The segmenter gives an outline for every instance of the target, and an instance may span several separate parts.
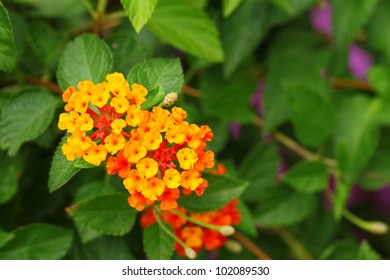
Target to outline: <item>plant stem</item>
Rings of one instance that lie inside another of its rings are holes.
[[[282,228],[276,228],[274,229],[273,229],[283,240],[289,247],[292,252],[295,256],[297,258],[303,260],[310,260],[314,258],[311,255],[302,244],[296,239],[286,230]]]
[[[347,88],[361,90],[369,92],[372,92],[373,90],[372,86],[367,82],[366,81],[347,79],[332,78],[331,77],[330,82],[333,88]]]
[[[198,90],[198,89],[191,87],[187,85],[184,85],[182,88],[182,93],[183,93],[190,96],[197,98],[201,98],[201,91]]]
[[[195,219],[179,212],[175,210],[170,210],[170,212],[177,216],[178,216],[187,220],[193,223],[206,228],[212,229],[218,231],[221,229],[221,226],[214,225],[203,222]]]
[[[250,240],[239,232],[235,232],[233,235],[234,238],[238,241],[251,252],[259,259],[262,260],[271,260],[271,258],[255,244]]]
[[[99,35],[101,31],[103,24],[103,20],[105,16],[105,13],[107,5],[107,0],[98,0],[97,6],[95,14],[93,28],[93,32],[94,34]]]
[[[88,1],[90,0],[81,0],[84,5],[91,16],[92,17],[96,16],[95,15],[95,12],[90,2]]]
[[[63,92],[62,91],[60,87],[56,84],[52,82],[32,77],[27,77],[26,79],[27,83],[37,85],[43,86],[44,87],[55,93],[62,95]]]

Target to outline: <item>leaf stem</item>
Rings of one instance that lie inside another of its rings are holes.
[[[220,231],[222,227],[223,226],[219,226],[206,223],[193,218],[184,214],[179,212],[179,211],[174,210],[170,210],[171,213],[182,218],[186,219],[186,220],[203,227],[218,231]]]
[[[81,0],[84,5],[91,16],[92,17],[96,16],[95,15],[95,12],[92,5],[89,0]]]
[[[255,244],[245,236],[242,234],[238,232],[235,232],[233,235],[234,238],[238,241],[251,252],[259,259],[262,260],[271,260],[271,257],[270,257]]]
[[[98,0],[96,11],[94,14],[94,18],[93,31],[94,34],[99,35],[101,31],[103,25],[103,21],[105,16],[105,13],[107,5],[107,0]]]
[[[374,91],[373,90],[372,86],[367,82],[366,81],[349,79],[331,78],[330,81],[332,87],[337,88],[347,88],[360,90],[370,92]]]
[[[274,228],[273,231],[279,235],[282,239],[289,247],[292,252],[295,256],[297,258],[303,260],[312,260],[313,258],[311,255],[302,244],[292,235],[285,229],[281,228]]]
[[[26,79],[27,83],[37,85],[43,86],[44,87],[55,93],[62,95],[63,92],[62,91],[60,87],[56,84],[52,82],[36,78],[32,77],[27,77]]]

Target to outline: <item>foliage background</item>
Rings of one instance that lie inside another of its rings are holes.
[[[63,135],[57,128],[58,116],[63,106],[60,95],[65,88],[87,78],[100,83],[106,74],[115,71],[144,82],[147,87],[162,86],[166,92],[174,91],[181,92],[177,105],[188,111],[189,121],[212,126],[216,138],[209,148],[216,152],[218,160],[226,165],[229,174],[209,186],[211,197],[218,197],[224,202],[239,195],[242,221],[237,230],[244,234],[236,239],[243,244],[238,252],[228,247],[211,254],[203,253],[197,258],[254,259],[253,250],[260,249],[275,259],[377,259],[390,257],[390,238],[385,226],[390,220],[390,190],[389,185],[390,149],[389,111],[390,93],[390,3],[384,0],[331,1],[331,30],[322,29],[315,24],[313,9],[329,4],[312,0],[228,0],[218,1],[196,0],[129,0],[115,1],[63,0],[1,0],[0,5],[0,150],[0,259],[145,259],[143,236],[137,213],[128,207],[119,179],[105,175],[104,168],[90,168],[80,163],[69,164],[57,149]],[[168,241],[158,244],[163,254],[152,255],[156,258],[179,258],[172,254],[172,243]],[[183,202],[186,206],[208,211],[191,198]],[[362,51],[352,60],[351,55],[356,46]],[[252,240],[248,246],[243,240]]]

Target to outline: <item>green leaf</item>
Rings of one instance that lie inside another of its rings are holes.
[[[81,18],[86,11],[85,5],[81,1],[77,0],[63,0],[59,1],[55,0],[14,0],[14,2],[21,4],[25,4],[30,5],[34,7],[34,9],[29,9],[31,15],[36,16],[52,18],[64,18],[68,19],[75,18]]]
[[[14,234],[6,232],[0,229],[0,249],[6,244],[14,238]]]
[[[242,181],[235,179],[223,176],[213,175],[205,175],[205,180],[206,178],[209,184],[204,194],[200,197],[193,193],[188,196],[183,196],[178,200],[178,204],[184,207],[188,210],[194,212],[206,212],[216,210],[221,208],[233,199],[240,196],[240,195],[245,189],[248,185],[247,181]]]
[[[382,65],[377,65],[370,69],[370,70],[367,75],[370,83],[376,92],[379,96],[382,96],[387,99],[390,99],[390,68],[386,66]]]
[[[316,202],[314,195],[312,195],[295,192],[282,185],[275,188],[267,193],[267,195],[255,210],[253,215],[255,223],[265,226],[273,227],[274,226],[286,226],[296,224],[307,218],[312,212]]]
[[[247,58],[264,37],[266,33],[266,4],[262,1],[252,0],[248,0],[243,2],[233,14],[222,23],[222,40],[225,53],[224,74],[226,77],[230,77],[233,72],[242,62],[246,58]]]
[[[387,60],[387,62],[390,62],[390,17],[388,16],[390,11],[390,1],[380,1],[376,9],[369,22],[366,30],[367,32],[367,37],[370,39],[366,41],[372,49],[382,53]],[[382,28],[378,28],[379,25]]]
[[[148,258],[152,260],[165,260],[170,259],[173,253],[174,249],[174,242],[173,238],[166,233],[160,226],[157,222],[144,229],[143,235],[143,243],[145,252]],[[162,222],[165,227],[173,234],[174,234],[173,230],[171,225]]]
[[[148,59],[134,66],[130,71],[127,76],[127,80],[130,85],[134,83],[138,83],[144,85],[149,91],[159,86],[163,88],[166,93],[174,92],[179,93],[181,89],[183,82],[183,71],[179,59],[156,58],[158,59]]]
[[[111,237],[105,236],[81,246],[81,245],[77,247],[75,254],[75,259],[84,260],[133,260],[134,257],[129,250],[125,242],[121,238]]]
[[[12,27],[8,13],[4,6],[0,1],[0,70],[3,70],[9,72],[13,70],[15,66],[16,60],[16,52],[13,32]]]
[[[87,169],[96,167],[96,166],[85,161],[84,159],[80,158],[78,159],[74,159],[76,160],[71,161],[73,166],[77,168],[83,169]]]
[[[382,113],[382,101],[376,98],[372,99],[365,96],[355,96],[346,98],[341,102],[337,112],[339,112],[336,130],[335,131],[336,155],[341,167],[346,184],[351,184],[359,175],[361,171],[369,161],[376,149],[378,143],[379,131],[378,132],[379,119]]]
[[[240,200],[237,207],[238,211],[240,212],[241,218],[240,224],[237,227],[237,229],[245,233],[254,237],[258,236],[257,235],[257,232],[254,220],[253,219],[252,215],[249,209],[244,202]]]
[[[65,39],[66,37],[64,33],[59,32],[43,21],[35,22],[30,25],[31,35],[30,41],[32,49],[41,61],[46,71],[50,70],[57,63],[62,50],[64,46]]]
[[[359,247],[359,248],[356,259],[359,260],[382,260],[381,256],[374,250],[368,242],[369,241],[365,240],[363,241],[362,241]]]
[[[337,241],[328,246],[322,253],[319,258],[321,260],[351,260],[356,259],[356,256],[359,249],[359,247],[355,239],[346,239],[344,240]]]
[[[49,92],[41,88],[34,88],[23,93],[12,99],[3,109],[1,113],[0,128],[2,132],[0,136],[0,147],[3,149],[8,149],[8,154],[11,156],[15,156],[22,144],[34,139],[44,132],[51,122],[57,105],[59,104],[59,99],[55,97]]]
[[[48,186],[49,192],[53,192],[57,190],[63,186],[76,174],[80,171],[80,168],[75,167],[72,162],[73,161],[68,161],[64,155],[61,150],[62,145],[65,143],[69,135],[65,135],[59,144],[56,149],[52,160],[50,169],[49,173]]]
[[[230,123],[227,121],[212,119],[208,120],[204,122],[210,127],[213,132],[214,136],[213,141],[207,143],[207,148],[217,154],[225,147],[229,139],[230,133]],[[190,115],[192,113],[187,111],[187,114]]]
[[[328,184],[328,180],[327,169],[323,163],[319,161],[301,161],[294,165],[283,177],[283,181],[285,182],[298,191],[309,193],[313,193],[321,191],[327,188]]]
[[[336,183],[333,204],[334,202],[333,213],[336,220],[340,220],[342,216],[344,209],[349,197],[350,192],[352,188],[352,184],[347,184],[341,181]]]
[[[333,33],[334,41],[336,48],[342,48],[346,47],[351,40],[356,36],[358,32],[365,24],[373,13],[379,1],[380,0],[373,0],[369,1],[363,0],[357,0],[350,3],[344,0],[333,0],[332,3],[332,15]]]
[[[202,96],[201,103],[204,110],[208,116],[217,117],[222,120],[229,121],[234,121],[242,123],[249,123],[253,122],[255,115],[249,104],[249,99],[256,89],[256,80],[248,74],[245,70],[230,79],[224,79],[219,68],[213,68],[209,68],[201,81],[200,88],[202,92]]]
[[[20,227],[11,232],[14,234],[14,238],[10,241],[2,248],[0,250],[0,259],[15,260],[41,260],[60,259],[65,256],[72,243],[73,235],[71,230],[61,227],[48,224],[28,224],[30,225]]]
[[[107,74],[111,71],[113,60],[112,54],[107,44],[95,35],[90,34],[86,34],[78,37],[72,42],[67,45],[60,59],[56,74],[59,85],[64,90],[69,86],[77,86],[78,82],[85,80],[90,80],[95,83],[102,82]]]
[[[263,195],[275,186],[279,160],[279,156],[275,146],[273,143],[267,144],[261,142],[253,148],[243,160],[239,169],[239,177],[249,181],[250,185],[243,194],[243,198],[247,201],[251,201],[256,202],[262,199]]]
[[[239,6],[241,4],[242,0],[223,0],[222,4],[223,16],[226,17],[230,16]]]
[[[154,11],[157,0],[121,0],[122,5],[132,24],[137,33],[141,30],[143,26],[147,23],[151,16]]]
[[[163,100],[166,94],[165,90],[160,86],[158,86],[149,91],[145,102],[141,105],[141,109],[145,110],[149,110],[150,109],[154,106],[158,106]]]
[[[284,12],[288,14],[292,14],[294,11],[294,9],[293,4],[291,0],[267,0],[271,3]]]
[[[9,164],[0,164],[0,204],[3,204],[7,202],[16,194],[18,185],[16,170],[15,166],[11,163],[7,163]]]
[[[158,36],[163,40],[184,51],[209,61],[219,62],[223,60],[224,56],[220,41],[218,37],[218,32],[214,23],[203,10],[197,8],[188,0],[177,1],[175,0],[160,0],[156,6],[155,11],[153,15],[148,23],[148,27]]]
[[[118,236],[122,236],[129,232],[133,226],[137,215],[137,212],[130,207],[127,202],[127,196],[124,194],[111,194],[98,197],[81,203],[69,209],[68,212],[75,220],[89,228],[108,235]]]
[[[311,85],[302,81],[297,82],[289,81],[283,84],[285,92],[287,96],[289,112],[291,117],[295,133],[299,141],[305,145],[316,147],[322,145],[328,138],[332,132],[335,124],[335,120],[334,118],[335,112],[334,108],[329,100],[330,92],[329,86],[322,86],[315,84]]]

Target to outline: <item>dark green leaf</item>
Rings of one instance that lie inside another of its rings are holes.
[[[65,135],[57,147],[54,154],[50,168],[48,184],[48,188],[50,192],[57,190],[63,186],[76,174],[80,171],[80,168],[75,167],[72,161],[68,161],[64,155],[61,150],[62,145],[67,141],[68,135]]]
[[[249,123],[253,122],[255,115],[253,111],[250,107],[249,100],[250,96],[256,91],[256,82],[254,78],[249,75],[246,71],[244,71],[228,80],[224,79],[219,68],[210,68],[206,73],[200,84],[200,88],[203,94],[202,96],[201,103],[205,112],[210,116],[217,117],[223,120],[230,121],[235,121],[243,123]]]
[[[204,176],[207,180],[209,184],[206,190],[203,195],[199,197],[195,193],[188,196],[183,196],[178,200],[178,204],[184,207],[188,210],[194,212],[206,212],[216,210],[221,208],[233,199],[240,196],[240,195],[245,189],[248,185],[247,181],[242,181],[223,176],[211,175]]]
[[[356,36],[360,28],[362,28],[369,19],[379,1],[377,0],[365,1],[367,0],[357,0],[352,2],[348,2],[344,0],[333,0],[332,3],[332,17],[334,41],[337,48],[341,48],[346,47],[351,40]]]
[[[145,252],[148,258],[152,260],[165,260],[170,259],[173,253],[174,249],[174,242],[173,238],[166,233],[160,226],[158,223],[154,223],[145,229],[143,233],[143,243]],[[162,222],[165,228],[174,234],[172,227],[168,224]]]
[[[386,66],[382,65],[377,65],[371,69],[367,75],[371,85],[372,85],[378,95],[382,96],[389,100],[390,96],[390,68]]]
[[[306,83],[300,82],[284,82],[284,90],[287,95],[288,107],[295,133],[300,142],[305,145],[317,147],[323,144],[328,138],[332,132],[335,124],[335,120],[334,118],[335,112],[334,108],[330,102],[328,97],[330,92],[330,87],[311,86]]]
[[[145,110],[149,110],[150,109],[154,106],[156,106],[162,102],[166,94],[166,91],[160,86],[158,86],[148,91],[148,93],[146,97],[146,102],[141,105],[141,109]]]
[[[361,242],[357,255],[356,259],[359,260],[382,260],[381,256],[374,250],[368,242],[368,241],[365,240]]]
[[[64,91],[69,86],[77,86],[78,82],[85,80],[90,80],[96,83],[101,82],[106,79],[104,78],[111,70],[113,60],[111,51],[107,44],[95,35],[90,34],[86,34],[76,38],[73,42],[69,43],[65,49],[60,59],[57,71],[57,79],[60,86]]]
[[[6,164],[8,165],[2,164],[0,164],[0,204],[6,203],[7,202],[16,194],[18,185],[16,170],[15,166],[11,163]]]
[[[79,247],[75,253],[75,259],[86,260],[133,260],[134,257],[129,250],[125,242],[120,238],[111,237],[105,236],[107,237],[102,237],[89,243]]]
[[[102,236],[104,234],[102,233],[97,231],[89,228],[81,223],[75,220],[74,223],[80,238],[82,243],[85,244]]]
[[[298,191],[309,193],[319,192],[327,188],[328,184],[328,180],[327,169],[323,163],[319,161],[301,161],[293,166],[283,177],[283,181],[287,183],[292,187]]]
[[[223,22],[222,29],[222,40],[225,53],[224,74],[225,76],[229,77],[245,58],[247,58],[250,54],[264,37],[267,30],[266,27],[266,22],[267,18],[266,15],[267,7],[263,1],[252,0],[248,0],[243,2],[233,14]]]
[[[188,0],[177,1],[175,0],[160,0],[157,5],[154,12],[147,26],[157,35],[165,41],[182,50],[204,59],[215,62],[219,62],[223,60],[224,56],[222,48],[218,36],[218,32],[213,21],[207,15],[203,10],[197,8]]]
[[[0,145],[2,149],[8,149],[8,154],[13,157],[18,151],[22,144],[37,137],[46,130],[53,118],[54,112],[59,101],[59,100],[49,92],[41,88],[35,88],[25,92],[11,100],[3,109],[1,113],[0,128],[2,132],[0,136]]]
[[[378,143],[378,125],[382,110],[382,101],[379,99],[373,99],[363,96],[347,97],[340,105],[337,125],[335,133],[335,137],[337,157],[341,167],[346,184],[352,183],[358,176],[361,171],[368,162],[374,153]]]
[[[266,197],[262,201],[256,209],[253,216],[256,223],[265,226],[284,226],[296,224],[302,221],[308,217],[314,208],[316,201],[314,196],[312,195],[295,192],[283,185],[281,185],[268,192]]]
[[[224,148],[228,141],[230,134],[230,123],[227,121],[222,121],[213,119],[211,120],[207,120],[205,123],[212,129],[214,136],[213,141],[212,141],[208,143],[207,144],[208,149],[212,151],[216,154],[218,154]],[[187,111],[188,116],[191,113]]]
[[[14,235],[11,233],[6,232],[0,229],[0,249],[7,243],[10,241],[14,238]]]
[[[157,2],[157,0],[121,0],[121,2],[125,11],[129,18],[136,32],[140,32],[143,26],[147,23],[151,16],[154,11],[155,6]]]
[[[320,256],[319,259],[322,260],[352,260],[356,259],[356,256],[359,249],[359,247],[357,243],[354,239],[344,239],[346,240],[337,241],[333,243],[327,248],[324,251]]]
[[[16,52],[12,27],[8,13],[4,6],[0,1],[0,70],[3,70],[9,72],[14,69],[16,60]]]
[[[239,6],[241,4],[242,0],[223,0],[222,4],[223,16],[226,17],[230,16]]]
[[[139,83],[146,87],[149,90],[160,86],[164,89],[166,93],[174,92],[179,93],[181,89],[183,82],[183,71],[179,59],[157,58],[159,59],[149,59],[142,62],[134,66],[130,71],[127,76],[127,80],[130,84],[135,83]]]
[[[247,201],[251,201],[255,202],[261,200],[264,194],[276,185],[276,179],[279,161],[279,157],[275,146],[273,143],[267,144],[260,142],[250,151],[241,164],[239,170],[240,177],[250,182],[249,186],[243,194],[243,198]]]
[[[284,12],[288,14],[292,14],[294,10],[293,4],[291,0],[267,0],[271,3]]]
[[[92,199],[81,203],[70,209],[68,212],[76,221],[90,228],[108,235],[122,236],[130,231],[134,224],[137,212],[130,207],[127,202],[127,196],[124,194],[109,194]]]
[[[238,224],[237,229],[247,234],[255,237],[257,236],[257,232],[255,224],[251,213],[249,209],[244,202],[240,200],[238,205],[237,208],[239,211],[241,216],[241,220],[239,226]]]
[[[17,260],[39,260],[62,259],[70,247],[72,242],[73,236],[72,232],[68,229],[61,227],[48,224],[28,224],[30,225],[20,227],[11,232],[14,234],[14,238],[5,245],[0,251],[0,259]]]
[[[59,1],[55,0],[16,0],[13,1],[22,4],[27,4],[32,6],[36,9],[30,9],[33,11],[30,11],[32,15],[53,18],[80,18],[85,12],[85,7],[82,1],[76,0],[63,0]]]

